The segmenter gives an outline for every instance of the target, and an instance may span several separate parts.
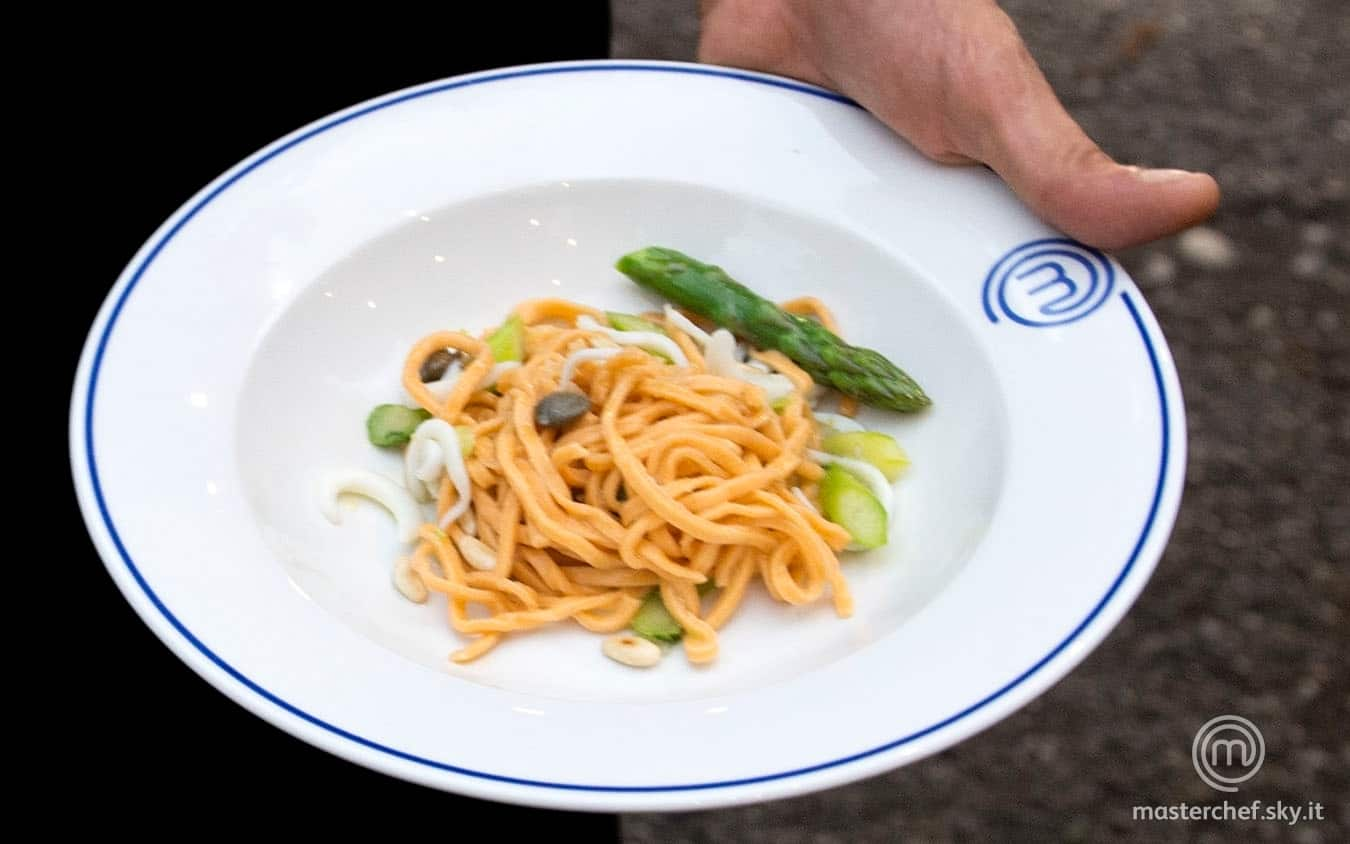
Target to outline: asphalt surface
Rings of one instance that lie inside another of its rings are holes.
[[[1189,433],[1188,481],[1172,543],[1141,599],[1104,644],[1062,682],[1016,715],[946,752],[885,776],[810,796],[737,809],[678,815],[630,815],[621,824],[627,842],[864,842],[901,840],[1283,840],[1310,842],[1350,840],[1350,702],[1346,654],[1350,633],[1350,145],[1350,5],[1343,0],[1143,0],[1082,0],[1073,4],[1018,0],[1004,4],[1071,112],[1106,150],[1123,161],[1210,171],[1223,185],[1224,206],[1204,230],[1118,255],[1147,295],[1172,348],[1185,394]],[[1133,805],[1215,804],[1224,798],[1196,777],[1190,743],[1204,721],[1230,712],[1257,723],[1268,748],[1263,768],[1229,801],[1324,805],[1324,821],[1135,821]],[[626,0],[614,4],[614,56],[692,59],[698,25],[692,0]]]

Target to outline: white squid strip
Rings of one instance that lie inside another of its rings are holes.
[[[436,500],[439,494],[439,478],[444,465],[444,455],[439,445],[433,439],[424,439],[410,442],[405,450],[404,469],[405,486],[409,489],[417,500],[423,502]]]
[[[563,366],[560,379],[560,389],[565,388],[571,384],[577,366],[584,362],[606,360],[614,357],[624,351],[620,348],[589,348],[579,350],[568,355]]]
[[[750,368],[736,360],[735,355],[736,344],[734,336],[727,329],[716,329],[705,347],[705,361],[710,372],[719,376],[737,379],[759,387],[765,391],[767,401],[771,404],[789,396],[793,390],[793,384],[787,377],[777,373],[763,373]]]
[[[882,505],[890,522],[894,510],[894,491],[881,471],[871,464],[861,460],[831,454],[815,450],[809,449],[806,452],[807,457],[822,465],[836,465],[852,474],[865,484]]]
[[[810,500],[803,490],[798,486],[793,486],[790,491],[803,505],[813,512],[817,512],[815,506]]]
[[[417,470],[422,458],[423,448],[415,445],[410,441],[404,451],[404,485],[418,502],[424,502],[428,501],[427,492],[424,485],[420,483],[417,477]]]
[[[341,524],[340,496],[344,494],[355,494],[371,499],[386,508],[393,516],[397,524],[400,542],[413,542],[424,519],[419,505],[409,492],[390,479],[366,470],[340,470],[329,473],[323,480],[320,487],[320,507],[323,514],[332,524]]]
[[[414,474],[416,478],[429,484],[438,480],[445,463],[445,459],[443,451],[435,440],[428,438],[419,441],[422,453],[422,458],[417,464]]]
[[[420,441],[429,440],[439,446],[444,467],[457,493],[456,501],[441,519],[439,525],[443,530],[458,519],[469,509],[471,492],[469,477],[459,443],[458,435],[453,426],[440,419],[433,418],[419,424],[412,437],[410,448],[414,446],[421,449]],[[437,470],[434,477],[440,477]],[[419,472],[419,479],[425,479]]]
[[[622,346],[633,346],[662,353],[673,363],[678,366],[688,366],[688,360],[677,344],[668,336],[655,332],[633,331],[621,331],[603,326],[591,316],[583,314],[576,319],[576,326],[580,328],[601,333]]]
[[[449,366],[441,379],[425,384],[426,388],[436,399],[443,401],[448,397],[462,375],[463,369],[461,362],[457,360]],[[516,361],[505,361],[496,364],[490,369],[484,380],[480,385],[480,389],[487,389],[496,385],[501,376],[507,372],[520,366],[522,362]]]
[[[867,430],[862,425],[852,418],[839,414],[827,412],[817,412],[813,414],[815,419],[822,424],[836,432],[859,432]]]
[[[686,316],[667,303],[664,307],[665,318],[678,329],[682,331],[702,347],[706,346],[710,339],[710,334],[690,320]]]
[[[480,540],[472,536],[462,535],[456,540],[456,545],[467,563],[473,568],[480,571],[490,571],[494,569],[497,561],[497,553]]]
[[[444,401],[453,389],[463,372],[463,364],[457,359],[450,364],[440,379],[433,382],[429,382],[424,385],[431,395],[440,401]]]
[[[495,386],[502,375],[509,371],[521,367],[521,361],[504,361],[495,364],[490,370],[480,388],[485,389]]]
[[[726,358],[721,353],[721,346],[727,342],[720,339],[716,345],[713,340],[719,331],[731,339],[730,360],[739,367],[742,350],[738,347],[729,331],[719,329],[711,335],[668,303],[664,307],[665,316],[674,326],[688,335],[707,352],[712,345],[718,346],[719,365],[724,371],[714,369],[711,359],[707,359],[710,371],[749,382],[763,388],[770,403],[785,397],[792,391],[792,383],[785,376],[775,373],[761,361],[752,361],[748,365],[751,369],[758,370],[758,374],[746,374],[743,369],[723,366]]]

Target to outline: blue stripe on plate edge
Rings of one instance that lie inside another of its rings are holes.
[[[462,79],[396,96],[327,121],[262,154],[202,197],[151,249],[115,303],[97,346],[90,371],[84,426],[86,455],[98,511],[123,562],[148,599],[175,629],[215,665],[250,690],[295,717],[359,745],[407,761],[450,772],[498,782],[555,789],[604,792],[670,792],[703,790],[748,785],[803,775],[845,765],[910,743],[951,725],[1009,693],[1065,650],[1106,607],[1134,566],[1154,526],[1162,498],[1169,459],[1170,420],[1165,385],[1156,350],[1137,307],[1126,292],[1119,294],[1138,330],[1148,356],[1160,402],[1162,436],[1160,465],[1155,489],[1144,526],[1124,566],[1101,599],[1083,619],[1054,649],[1005,685],[962,710],[930,726],[874,748],[818,764],[760,776],[700,783],[644,786],[600,785],[552,782],[492,774],[425,758],[369,740],[314,716],[267,691],[222,659],[186,628],[153,591],[130,556],[110,516],[98,476],[93,437],[93,416],[98,378],[109,337],[124,304],[142,276],[167,243],[207,204],[253,170],[313,136],[376,111],[410,100],[454,89],[521,77],[566,73],[619,71],[664,72],[727,78],[790,90],[856,107],[854,102],[838,94],[812,86],[711,67],[683,67],[606,62],[595,64],[535,67]]]

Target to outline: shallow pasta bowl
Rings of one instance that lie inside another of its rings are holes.
[[[998,721],[1060,679],[1106,635],[1141,590],[1163,549],[1180,499],[1185,447],[1181,396],[1166,345],[1138,290],[1114,260],[1046,229],[987,171],[930,164],[858,108],[830,92],[773,77],[683,64],[606,62],[536,66],[465,76],[389,95],[313,123],[240,163],[187,203],[146,243],[116,283],[91,330],[76,379],[70,430],[75,483],[89,530],[112,576],[144,621],[192,668],[251,712],[321,748],[394,776],[472,796],[551,807],[623,811],[701,808],[789,796],[863,778],[934,753]],[[464,643],[446,625],[442,606],[409,604],[390,585],[390,563],[399,552],[393,523],[377,507],[352,507],[338,528],[320,516],[313,483],[332,466],[361,466],[397,475],[397,458],[366,443],[363,420],[372,405],[402,399],[397,372],[411,343],[435,329],[491,326],[520,300],[555,295],[614,310],[645,310],[654,301],[611,268],[619,254],[655,243],[717,263],[770,298],[816,295],[833,307],[849,340],[881,350],[920,380],[935,406],[914,416],[864,411],[863,422],[898,437],[914,462],[900,484],[891,544],[844,562],[857,612],[839,620],[826,602],[792,609],[757,593],[722,632],[718,662],[695,669],[676,650],[656,668],[639,672],[605,659],[597,636],[570,625],[512,638],[479,662],[454,666],[446,655]]]

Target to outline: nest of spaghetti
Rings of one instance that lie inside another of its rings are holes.
[[[757,582],[777,601],[799,606],[828,598],[841,618],[852,614],[852,601],[836,555],[851,541],[848,533],[809,505],[824,470],[805,453],[818,446],[819,434],[807,401],[812,379],[780,353],[751,351],[750,356],[791,382],[790,392],[771,401],[762,386],[711,372],[700,344],[670,316],[653,315],[679,355],[618,344],[599,311],[559,299],[523,303],[513,312],[523,329],[522,360],[511,369],[495,365],[485,332],[480,336],[443,330],[419,340],[406,358],[402,383],[415,402],[435,417],[472,433],[466,466],[470,492],[466,506],[448,477],[440,478],[436,521],[422,525],[406,566],[428,589],[445,595],[450,625],[470,642],[450,656],[457,663],[479,658],[510,634],[570,620],[598,634],[624,630],[653,588],[684,632],[680,643],[690,663],[711,663],[718,655],[718,630],[729,622]],[[452,349],[466,363],[447,395],[437,395],[418,375],[429,355]],[[540,426],[535,413],[544,397],[564,391],[580,393],[590,406],[565,426]]]

